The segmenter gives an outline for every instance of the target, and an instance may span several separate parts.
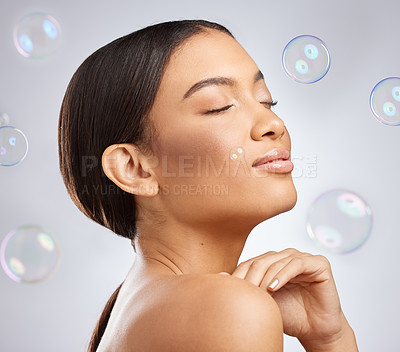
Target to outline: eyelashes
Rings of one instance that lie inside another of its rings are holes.
[[[208,110],[210,111],[205,112],[205,114],[214,114],[227,110],[234,105],[231,105],[233,104],[226,106],[220,109]],[[260,102],[260,103],[265,105],[269,107],[270,108],[278,103],[277,101],[274,101],[270,102]]]

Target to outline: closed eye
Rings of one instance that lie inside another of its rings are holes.
[[[205,114],[214,114],[227,110],[234,105],[232,104],[227,106],[226,106],[220,109],[208,110],[210,111],[205,112]],[[270,102],[260,102],[260,103],[265,105],[269,107],[270,108],[278,103],[277,101],[274,101]]]
[[[273,101],[271,102],[261,102],[261,103],[266,105],[270,107],[270,108],[276,105],[277,105],[278,101]]]

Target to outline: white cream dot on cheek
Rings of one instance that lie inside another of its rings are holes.
[[[243,157],[244,153],[244,149],[242,147],[238,146],[231,149],[229,155],[231,160],[237,161],[239,158]]]

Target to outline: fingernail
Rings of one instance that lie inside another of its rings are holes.
[[[277,285],[279,283],[278,279],[276,279],[268,286],[272,289],[274,289]]]

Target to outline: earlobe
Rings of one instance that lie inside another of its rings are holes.
[[[130,144],[115,144],[106,148],[102,156],[102,165],[104,172],[109,179],[126,192],[138,195],[147,196],[153,196],[157,194],[159,190],[159,186],[154,176],[143,169],[139,156],[140,152],[135,147]]]
[[[148,179],[138,178],[132,180],[131,185],[128,187],[124,186],[125,187],[123,188],[126,192],[131,193],[136,195],[147,196],[152,196],[156,195],[159,191],[159,186],[157,182],[154,182]],[[120,186],[122,188],[123,186]]]

